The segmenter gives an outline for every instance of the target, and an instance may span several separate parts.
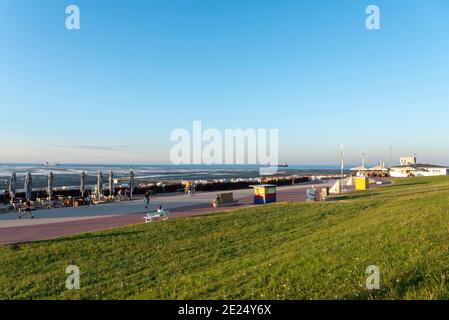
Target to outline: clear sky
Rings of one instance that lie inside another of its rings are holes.
[[[340,144],[344,144],[348,164],[359,162],[361,149],[365,150],[368,162],[388,161],[391,144],[396,157],[417,153],[420,160],[449,165],[449,2],[445,0],[326,0],[159,0],[137,1],[75,0],[0,0],[0,162],[157,163],[169,163],[170,133],[175,128],[191,129],[193,120],[201,120],[204,128],[279,128],[280,161],[298,164],[338,164]],[[77,4],[81,11],[81,30],[69,31],[65,28],[65,7],[71,4]],[[365,8],[372,3],[380,7],[381,31],[370,31],[365,28]]]

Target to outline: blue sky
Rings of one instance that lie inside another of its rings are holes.
[[[279,129],[280,161],[298,164],[334,164],[339,161],[339,144],[344,144],[348,164],[359,162],[361,149],[365,150],[368,162],[389,161],[389,149],[392,144],[395,157],[417,153],[421,161],[449,164],[449,58],[449,3],[445,0],[384,1],[376,0],[303,1],[297,0],[159,0],[137,1],[74,0],[70,2],[58,0],[0,0],[0,162],[39,162],[43,161],[100,163],[169,163],[170,133],[175,128],[191,129],[193,120],[201,120],[204,128],[272,128]],[[77,4],[81,11],[81,30],[69,31],[65,28],[65,7],[71,4]],[[379,5],[381,15],[381,31],[370,31],[365,28],[365,8],[371,4]]]

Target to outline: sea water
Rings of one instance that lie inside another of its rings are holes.
[[[131,168],[134,172],[135,176],[137,182],[149,182],[191,180],[216,180],[260,177],[259,170],[260,167],[256,165],[173,165],[169,164],[139,165],[120,164],[116,165],[106,164],[62,164],[55,166],[47,166],[40,164],[0,164],[0,190],[6,190],[8,187],[8,182],[13,170],[17,174],[17,188],[23,186],[25,173],[31,172],[33,179],[33,188],[45,188],[47,185],[47,178],[50,171],[54,173],[54,183],[55,187],[74,187],[79,186],[80,180],[80,175],[83,170],[86,174],[86,184],[96,184],[97,172],[102,171],[104,183],[107,183],[109,172],[113,171],[115,179],[126,179],[129,175]],[[338,167],[324,166],[290,166],[286,168],[279,168],[277,175],[284,176],[293,175],[297,175],[301,176],[305,175],[336,174],[340,172]]]

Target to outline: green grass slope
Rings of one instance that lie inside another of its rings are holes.
[[[183,299],[445,299],[449,298],[449,287],[447,279],[449,275],[449,192],[442,187],[437,191],[421,193],[409,191],[400,196],[380,197],[370,195],[349,201],[318,203],[277,204],[245,209],[229,213],[167,221],[100,232],[89,233],[47,241],[0,247],[0,299]],[[384,190],[400,192],[413,181],[413,188],[427,184],[446,184],[449,179],[400,180]],[[365,270],[368,265],[376,265],[380,268],[381,290],[370,291],[365,288],[366,275]],[[67,265],[77,265],[81,272],[81,290],[67,290],[65,286]]]

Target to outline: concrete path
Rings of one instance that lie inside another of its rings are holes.
[[[0,244],[7,244],[49,239],[84,232],[108,229],[142,223],[144,222],[143,217],[146,211],[142,199],[129,202],[120,202],[88,207],[64,208],[45,210],[39,210],[32,212],[36,219],[25,219],[19,220],[16,213],[0,214]],[[156,209],[160,204],[165,209],[170,210],[170,219],[229,211],[253,205],[253,189],[244,189],[240,190],[232,190],[234,197],[238,202],[237,206],[214,208],[210,207],[210,201],[215,198],[216,192],[197,193],[195,197],[187,195],[163,195],[151,197],[150,210]],[[297,185],[278,187],[278,202],[289,201],[287,202],[304,201],[306,197],[306,189],[314,185],[318,187],[329,186],[333,183],[316,184],[308,183]]]

